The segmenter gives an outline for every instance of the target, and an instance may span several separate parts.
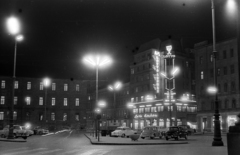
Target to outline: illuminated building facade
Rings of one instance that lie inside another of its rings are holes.
[[[194,76],[194,64],[193,57],[192,53],[188,50],[183,51],[181,46],[179,42],[170,39],[166,41],[162,42],[158,39],[155,39],[145,44],[141,45],[138,51],[134,55],[134,63],[130,67],[131,71],[130,92],[131,101],[132,107],[132,121],[134,129],[140,129],[147,125],[155,125],[159,126],[166,127],[170,126],[171,119],[172,117],[172,125],[188,124],[195,128],[196,126],[196,116],[197,108],[196,103],[194,100],[195,89]],[[166,73],[173,67],[173,60],[167,59],[167,57],[173,57],[170,51],[165,50],[168,45],[172,45],[172,50],[175,54],[174,64],[180,68],[180,72],[176,76],[175,80],[169,84],[165,83],[166,82],[165,78],[160,75],[162,71]],[[165,92],[167,87],[172,87],[174,83],[175,88],[173,93],[172,91]],[[170,100],[173,102],[166,101],[166,99]],[[181,99],[185,96],[185,100]],[[173,101],[173,95],[175,99]]]
[[[216,45],[217,54],[216,61],[216,65],[218,93],[218,98],[220,117],[221,124],[220,125],[222,131],[227,133],[229,126],[234,125],[237,119],[237,114],[239,114],[240,106],[239,67],[239,61],[240,63],[239,54],[237,46],[237,39],[235,38],[219,42]],[[213,132],[214,126],[213,127],[214,109],[214,97],[207,92],[207,88],[213,84],[213,64],[212,45],[206,42],[196,43],[194,49],[196,72],[196,99],[198,103],[198,108],[197,121],[198,131],[201,132],[205,131],[208,132]]]

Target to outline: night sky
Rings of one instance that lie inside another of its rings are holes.
[[[102,69],[99,72],[100,79],[112,81],[119,80],[125,82],[129,81],[130,72],[129,67],[133,61],[133,53],[140,45],[157,38],[163,41],[170,38],[178,40],[182,37],[184,48],[192,48],[194,43],[206,40],[212,41],[211,8],[211,0],[0,0],[0,75],[3,76],[13,76],[14,41],[13,37],[7,32],[5,24],[7,18],[13,15],[19,18],[22,27],[21,32],[24,36],[24,40],[18,44],[17,51],[17,58],[16,77],[32,77],[41,78],[47,76],[53,78],[69,78],[86,80],[95,79],[95,70],[85,65],[82,61],[83,56],[89,53],[101,53],[110,55],[113,60],[112,65]],[[216,13],[217,41],[234,37],[236,36],[236,19],[231,17],[226,11],[226,0],[215,0],[216,6]]]

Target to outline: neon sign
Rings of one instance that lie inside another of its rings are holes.
[[[153,56],[155,60],[156,64],[154,67],[153,65],[153,67],[156,72],[156,75],[155,73],[154,78],[156,82],[157,83],[153,85],[157,93],[159,93],[160,89],[160,83],[159,85],[160,82],[159,77],[160,67],[159,69],[160,63],[160,52],[156,51],[155,51]]]
[[[167,54],[163,57],[166,58],[174,58],[175,56],[176,55],[172,55],[171,50],[172,50],[172,46],[170,45],[168,46],[166,46]]]
[[[158,117],[158,115],[154,113],[149,113],[151,114],[143,114],[145,115],[141,114],[137,114],[133,117],[136,118],[154,118]]]

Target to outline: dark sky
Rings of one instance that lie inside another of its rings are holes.
[[[25,40],[18,44],[17,53],[17,61],[16,76],[41,78],[47,76],[54,78],[95,79],[95,70],[86,66],[81,60],[84,55],[96,52],[108,54],[113,58],[113,64],[99,71],[100,79],[109,79],[110,81],[121,80],[125,82],[129,80],[129,66],[133,60],[133,50],[142,44],[151,40],[158,38],[164,41],[171,35],[173,40],[183,38],[184,48],[188,47],[192,48],[194,43],[208,39],[212,40],[211,9],[211,0],[0,0],[0,20],[1,24],[0,31],[0,75],[5,76],[12,76],[13,72],[13,64],[14,42],[13,37],[6,32],[5,22],[8,16],[14,15],[20,19],[23,33]],[[220,40],[235,37],[235,30],[236,19],[230,19],[226,14],[225,7],[226,0],[215,0],[216,4],[216,12],[217,40]]]

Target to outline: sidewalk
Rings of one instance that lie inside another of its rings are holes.
[[[0,138],[0,141],[11,142],[26,142],[28,140],[25,140],[22,138],[9,139],[5,138]]]
[[[164,145],[181,144],[189,144],[187,143],[189,142],[184,139],[179,139],[178,141],[168,140],[168,141],[165,139],[164,138],[160,139],[159,138],[153,139],[142,139],[140,138],[136,141],[132,141],[131,138],[112,137],[106,136],[100,136],[99,141],[98,140],[96,137],[94,137],[88,133],[83,134],[90,140],[91,144],[96,145]]]

